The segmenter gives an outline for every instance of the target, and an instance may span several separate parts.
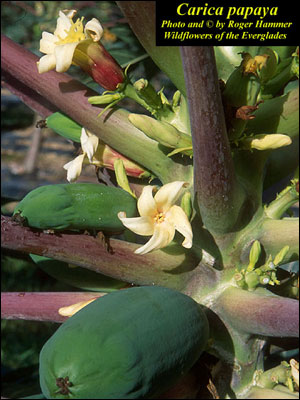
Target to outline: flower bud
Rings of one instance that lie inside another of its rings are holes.
[[[156,92],[153,86],[145,79],[141,78],[133,84],[134,87],[138,94],[150,107],[154,109],[158,109],[162,107],[162,103],[160,95]]]
[[[246,273],[245,277],[245,281],[247,285],[249,290],[254,290],[260,282],[260,278],[256,271],[252,271],[248,273]]]
[[[145,115],[134,114],[130,114],[128,118],[133,125],[144,132],[148,137],[155,140],[161,144],[167,147],[174,148],[192,148],[192,140],[191,136],[179,131],[172,125],[166,122],[156,120],[152,118]],[[191,151],[187,154],[190,155]]]
[[[193,212],[193,208],[192,204],[191,193],[188,191],[186,191],[183,195],[181,200],[181,204],[180,205],[186,214],[189,220],[191,219]]]
[[[270,277],[266,275],[263,275],[259,277],[259,282],[263,285],[267,285],[270,281]]]
[[[294,381],[299,388],[299,361],[298,363],[295,359],[291,359],[290,361],[291,371],[292,376]]]
[[[273,261],[273,263],[275,266],[281,263],[284,258],[288,252],[289,250],[289,246],[287,245],[281,249],[279,253],[277,253]]]
[[[104,47],[101,42],[86,41],[79,42],[75,50],[73,58],[73,63],[78,66],[91,76],[96,83],[100,84],[105,90],[114,91],[118,88],[118,85],[124,82],[125,76],[122,69],[115,59],[110,55]]]
[[[243,139],[240,143],[243,149],[249,149],[266,150],[275,149],[286,146],[292,143],[292,141],[290,137],[286,135],[282,134],[261,134],[251,137],[247,137],[249,138]]]
[[[245,288],[246,286],[244,275],[238,272],[234,276],[234,280],[235,280],[237,285],[242,288]]]
[[[255,240],[251,248],[249,256],[249,264],[247,268],[247,271],[252,271],[254,268],[260,256],[261,252],[261,246],[259,241],[257,240]]]
[[[127,176],[124,165],[123,161],[119,158],[117,159],[116,159],[114,163],[114,167],[116,178],[118,184],[122,189],[126,191],[135,198],[136,198],[136,196],[132,190],[131,190]]]
[[[127,175],[138,178],[144,178],[151,177],[150,172],[146,170],[142,167],[119,153],[101,141],[99,140],[98,147],[92,159],[91,165],[92,164],[101,167],[105,167],[109,169],[114,170],[114,164],[117,159],[121,159],[123,162],[125,170]],[[83,164],[90,164],[90,162],[86,159]]]
[[[92,96],[88,98],[88,102],[91,104],[101,105],[104,104],[108,104],[114,102],[118,101],[116,100],[120,100],[125,96],[121,96],[123,95],[119,93],[116,93],[112,94],[105,94],[98,96]]]

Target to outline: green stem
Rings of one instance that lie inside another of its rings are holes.
[[[219,87],[213,47],[191,46],[181,47],[182,58],[187,89],[193,143],[194,163],[194,178],[195,192],[203,221],[209,231],[216,234],[222,234],[236,229],[242,206],[245,200],[245,193],[236,179],[233,162],[226,130],[224,114]]]
[[[268,389],[256,387],[253,387],[253,389],[251,389],[247,395],[246,399],[295,399],[299,399],[299,394],[297,393],[293,393],[280,390]]]
[[[279,194],[275,200],[270,203],[266,208],[265,206],[265,213],[269,218],[276,219],[280,219],[285,212],[294,204],[299,200],[299,194],[294,187],[289,187],[288,189],[283,192]]]
[[[114,112],[108,111],[98,118],[99,108],[89,104],[88,97],[98,94],[66,74],[60,74],[53,71],[42,74],[38,73],[36,65],[38,57],[2,35],[1,40],[2,50],[2,69],[42,96],[75,121],[95,134],[107,144],[122,154],[144,166],[151,171],[165,183],[176,180],[191,180],[192,167],[173,162],[159,147],[158,143],[148,138],[128,121],[129,114],[126,110],[118,109]]]
[[[273,258],[285,245],[289,245],[290,249],[285,258],[285,262],[288,262],[289,259],[299,259],[299,218],[286,218],[279,220],[270,219],[268,218],[263,221],[258,239],[263,247],[267,255],[271,254]]]

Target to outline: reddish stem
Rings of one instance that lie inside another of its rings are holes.
[[[182,289],[189,274],[181,274],[173,272],[180,267],[180,272],[187,272],[197,265],[199,260],[191,251],[186,250],[181,246],[175,247],[176,254],[169,254],[161,250],[141,256],[133,252],[139,245],[110,238],[110,244],[112,251],[108,251],[106,245],[98,238],[83,234],[58,232],[54,234],[46,233],[21,226],[8,217],[1,216],[2,247],[17,251],[41,255],[80,266],[130,283],[141,284],[156,284],[177,289]]]
[[[191,172],[191,167],[173,162],[159,147],[158,143],[150,139],[130,123],[127,110],[118,109],[105,111],[99,118],[100,108],[91,105],[88,101],[88,97],[99,94],[65,73],[58,73],[53,70],[39,75],[36,63],[39,58],[35,55],[3,35],[1,35],[1,44],[2,48],[1,59],[2,63],[1,67],[7,76],[15,78],[24,85],[45,98],[53,107],[57,107],[61,112],[67,115],[79,124],[94,133],[107,144],[125,156],[144,166],[151,171],[164,182],[189,179]],[[44,113],[48,113],[51,108],[49,104]],[[43,114],[42,109],[38,112]]]
[[[86,301],[103,296],[106,293],[88,292],[42,292],[38,293],[32,292],[8,292],[4,293],[1,293],[1,318],[6,319],[18,319],[42,321],[59,322],[59,323],[64,321],[68,318],[59,314],[58,311],[61,307],[69,306],[82,301]]]
[[[9,74],[9,72],[2,69],[1,72],[2,78],[1,85],[6,88],[12,93],[19,97],[26,105],[36,112],[41,116],[45,118],[55,112],[60,110],[52,103],[47,100],[47,99],[36,92],[31,88],[27,86],[17,79]]]
[[[229,320],[231,325],[240,331],[251,334],[278,337],[298,337],[299,333],[299,301],[293,299],[272,295],[268,295],[251,292],[233,287],[226,290],[220,297],[217,305],[220,315]]]
[[[236,227],[244,197],[236,180],[233,162],[229,143],[227,135],[224,115],[219,86],[213,47],[193,46],[181,46],[181,52],[187,92],[193,143],[194,165],[194,184],[201,215],[204,223],[208,230],[213,233],[224,233],[229,232]]]

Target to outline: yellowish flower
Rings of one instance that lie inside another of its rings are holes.
[[[66,72],[72,64],[77,65],[90,75],[94,80],[107,90],[116,90],[118,84],[124,82],[124,75],[122,69],[116,61],[105,49],[100,41],[103,34],[103,29],[99,21],[95,17],[86,23],[85,28],[83,25],[83,17],[73,22],[73,18],[76,14],[76,10],[66,10],[64,11],[59,11],[59,15],[56,28],[53,34],[47,32],[43,32],[40,42],[40,51],[46,54],[37,63],[39,73],[47,72],[55,68],[57,72]]]
[[[91,162],[96,151],[98,146],[99,141],[98,137],[89,132],[82,128],[80,140],[83,153],[75,158],[75,159],[64,165],[63,168],[67,170],[67,180],[70,182],[75,182],[80,175],[82,170],[82,166],[86,158]]]
[[[126,212],[119,212],[118,217],[127,228],[139,235],[148,236],[152,236],[150,240],[143,246],[139,248],[134,252],[137,254],[144,254],[157,249],[165,247],[173,240],[176,230],[182,234],[186,238],[181,245],[186,248],[192,248],[193,233],[190,223],[183,209],[175,204],[177,200],[180,196],[183,188],[187,186],[187,182],[175,181],[161,187],[153,198],[153,191],[155,187],[151,185],[144,187],[141,195],[138,200],[137,205],[140,217],[130,218],[126,218]]]
[[[67,12],[59,11],[59,15],[56,29],[53,34],[46,32],[42,32],[42,38],[40,41],[40,52],[47,54],[41,58],[37,64],[39,73],[43,73],[55,68],[57,72],[66,72],[72,63],[74,53],[76,48],[79,43],[85,40],[95,41],[99,41],[103,33],[103,29],[99,21],[94,18],[86,24],[85,28],[83,28],[82,19],[84,18],[79,19],[74,23],[72,19],[76,13],[76,10],[68,10]]]

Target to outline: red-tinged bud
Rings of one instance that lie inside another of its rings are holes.
[[[129,176],[137,178],[144,178],[152,176],[149,172],[139,165],[134,162],[130,160],[107,145],[100,141],[98,147],[92,159],[92,164],[101,167],[105,167],[109,169],[114,170],[114,164],[117,159],[122,159],[126,173]],[[84,163],[91,163],[87,160],[85,160]]]
[[[99,84],[105,89],[110,91],[114,91],[117,89],[118,85],[124,82],[125,76],[121,67],[113,57],[108,52],[104,47],[101,42],[83,41],[76,47],[73,58],[73,63],[80,67],[93,78],[93,80]]]

